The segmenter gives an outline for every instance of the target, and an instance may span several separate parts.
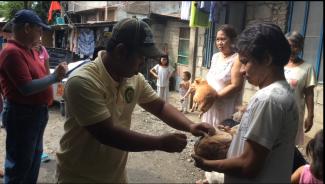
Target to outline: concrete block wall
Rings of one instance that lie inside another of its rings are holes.
[[[311,130],[306,135],[311,138],[316,134],[318,130],[323,129],[323,124],[324,120],[323,115],[324,111],[323,102],[323,86],[324,85],[320,84],[316,86],[314,90],[314,124]]]
[[[288,5],[288,1],[248,1],[247,3],[246,16],[246,25],[252,23],[256,21],[270,21],[276,24],[284,31],[286,31],[287,17],[288,10],[287,12]]]
[[[197,46],[196,63],[196,68],[195,72],[196,78],[200,77],[205,78],[206,74],[208,70],[204,67],[202,67],[204,56],[204,47],[205,33],[205,29],[203,28],[198,28],[198,35]]]
[[[68,1],[68,11],[74,11],[76,12],[90,9],[94,8],[98,8],[105,7],[107,5],[107,1]]]
[[[323,115],[324,111],[323,106],[323,85],[319,85],[314,88],[314,124],[312,128],[309,132],[305,134],[308,138],[312,138],[316,134],[318,130],[323,129],[323,121],[324,123]],[[246,81],[245,86],[243,101],[244,103],[248,103],[251,97],[255,94],[258,89],[257,87],[253,86]],[[305,117],[306,119],[307,114],[307,110],[306,108]]]
[[[246,17],[246,25],[258,20],[266,21],[270,21],[276,24],[285,32],[286,30],[288,11],[288,1],[249,1],[247,2]],[[323,129],[323,86],[324,85],[320,84],[314,88],[314,124],[312,129],[305,135],[310,138],[313,137],[318,130]],[[255,87],[246,82],[245,87],[243,102],[248,102],[249,100],[255,93],[258,88]]]
[[[178,57],[178,52],[179,38],[180,28],[183,27],[188,27],[188,24],[186,23],[174,21],[168,21],[165,29],[163,41],[164,40],[166,44],[167,42],[168,50],[169,57],[172,63],[177,63]],[[177,75],[179,71],[180,70],[176,70]],[[182,64],[177,64],[180,65]]]
[[[192,71],[190,71],[190,67],[187,65],[178,64],[177,66],[177,70],[176,77],[180,77],[183,71],[187,71],[191,72],[193,80],[194,79],[198,77],[203,77],[204,79],[206,75],[208,70],[204,67],[202,67],[203,58],[204,54],[203,55],[204,49],[204,43],[205,29],[203,28],[198,28],[198,34],[196,56],[195,62],[196,61],[195,75],[194,77]],[[177,56],[176,54],[176,58],[177,60]],[[177,52],[176,53],[177,55]]]

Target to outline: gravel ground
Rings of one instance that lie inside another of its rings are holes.
[[[130,183],[194,183],[195,181],[204,177],[204,172],[195,167],[192,159],[189,155],[192,153],[194,144],[197,138],[188,133],[186,133],[188,141],[186,148],[180,153],[169,153],[158,151],[130,153],[127,165],[128,178]],[[52,160],[46,163],[42,163],[38,180],[41,183],[55,183],[55,169],[56,165],[55,158],[55,152],[58,150],[60,137],[62,136],[63,130],[64,117],[61,116],[59,106],[58,104],[50,108],[49,115],[49,121],[44,134],[44,151],[50,156]],[[131,129],[142,133],[153,135],[159,135],[170,132],[176,132],[176,130],[171,128],[155,117],[138,106],[137,105],[132,117],[132,124]],[[5,147],[5,133],[4,129],[0,129],[0,165],[3,166]],[[179,109],[180,105],[178,102],[179,97],[177,92],[171,92],[169,102]],[[198,113],[194,112],[185,115],[194,122],[199,122]],[[305,151],[301,148],[299,149],[304,153]],[[2,179],[0,177],[0,183],[3,183]]]
[[[193,150],[194,143],[197,138],[188,133],[186,133],[188,141],[186,148],[180,153],[168,153],[160,151],[141,152],[135,153],[130,153],[127,165],[128,178],[130,183],[192,183],[204,176],[204,172],[196,168],[190,156]],[[55,182],[55,153],[59,147],[59,140],[62,135],[64,118],[60,114],[60,110],[58,104],[50,108],[50,118],[44,134],[44,150],[52,159],[50,162],[42,163],[41,166],[38,182],[45,183],[51,183]],[[176,132],[176,130],[171,128],[160,120],[144,110],[140,107],[136,106],[132,119],[132,125],[131,129],[143,133],[153,135],[160,135],[169,132]],[[3,165],[5,149],[5,131],[1,128],[0,135],[0,165]],[[178,93],[172,91],[171,93],[169,102],[179,108],[178,97]],[[199,122],[198,112],[186,114],[187,117],[195,122]]]

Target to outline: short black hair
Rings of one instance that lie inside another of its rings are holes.
[[[299,48],[299,50],[302,50],[304,45],[304,38],[300,33],[296,31],[291,31],[293,32],[290,32],[285,35],[287,39],[287,40],[291,41],[294,45],[296,45],[297,48]]]
[[[290,46],[282,31],[279,26],[272,23],[258,22],[260,23],[255,23],[245,28],[239,36],[237,41],[236,48],[237,46],[237,51],[240,55],[244,55],[254,57],[255,62],[262,63],[267,56],[268,55],[272,57],[272,64],[280,67],[284,67],[288,63],[291,51]]]
[[[314,138],[309,141],[306,147],[306,154],[311,157],[312,161],[310,165],[310,168],[311,172],[317,179],[322,180],[323,180],[323,154],[324,150],[323,141],[324,134],[323,133],[323,129],[317,132]]]
[[[185,74],[188,79],[191,79],[191,73],[188,71],[184,71],[183,73]]]
[[[227,24],[224,24],[220,26],[217,30],[217,32],[220,31],[224,32],[225,35],[230,39],[232,43],[234,43],[237,36],[237,33],[235,28],[231,25]]]
[[[159,65],[162,65],[161,58],[166,58],[167,60],[166,66],[170,65],[169,64],[169,57],[166,53],[165,55],[162,55],[159,60]]]

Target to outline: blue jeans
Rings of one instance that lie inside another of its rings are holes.
[[[40,167],[41,157],[43,150],[43,135],[48,119],[48,110],[47,105],[23,105],[5,101],[5,104],[3,112],[3,123],[7,132],[6,143],[5,173],[4,179],[4,183],[36,183],[38,176]]]

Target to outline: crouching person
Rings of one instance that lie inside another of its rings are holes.
[[[241,34],[238,40],[237,44],[240,62],[242,63],[241,72],[251,84],[259,87],[259,91],[252,97],[241,120],[238,131],[234,136],[228,151],[226,159],[218,160],[208,160],[193,154],[196,166],[207,171],[217,171],[225,174],[225,183],[290,183],[290,180],[298,121],[299,116],[293,93],[285,79],[283,68],[288,61],[290,54],[290,47],[280,28],[274,24],[262,23],[257,23],[246,28]]]
[[[127,183],[125,168],[129,151],[135,152],[157,150],[169,152],[181,152],[185,147],[187,143],[185,134],[179,133],[172,133],[155,136],[143,134],[130,130],[131,116],[136,104],[158,117],[168,125],[179,130],[189,132],[196,136],[201,136],[206,133],[215,134],[214,128],[206,123],[194,124],[175,108],[164,101],[159,97],[146,81],[142,74],[138,73],[144,62],[144,57],[154,57],[164,55],[156,47],[153,41],[153,36],[150,28],[145,22],[132,18],[122,20],[115,25],[112,36],[107,45],[106,51],[99,52],[95,60],[83,66],[72,73],[65,86],[64,98],[66,102],[67,118],[64,127],[65,132],[60,141],[60,149],[57,154],[57,172],[56,177],[58,183]]]

